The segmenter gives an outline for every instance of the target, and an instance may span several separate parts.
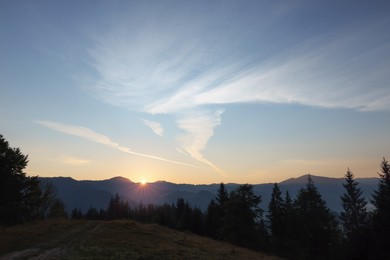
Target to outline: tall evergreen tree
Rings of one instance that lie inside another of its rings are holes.
[[[374,250],[375,254],[375,258],[380,259],[390,259],[390,197],[390,165],[384,157],[380,165],[381,169],[381,173],[378,173],[380,177],[378,184],[378,189],[374,191],[373,198],[372,202],[376,208],[373,215],[373,229],[374,241],[376,250]]]
[[[322,198],[315,185],[310,175],[309,176],[305,188],[300,190],[294,203],[296,215],[296,237],[298,258],[305,259],[328,259],[332,257],[332,250],[337,242],[337,224],[326,205],[326,203]]]
[[[259,205],[261,202],[261,197],[254,194],[253,189],[253,185],[246,184],[240,186],[229,194],[229,199],[226,205],[226,213],[225,222],[222,230],[223,238],[228,241],[241,246],[245,246],[251,248],[259,248],[261,242],[264,238],[266,236],[264,226],[262,219],[262,211]]]
[[[224,183],[220,183],[215,200],[211,200],[208,206],[206,214],[206,219],[207,233],[214,238],[218,239],[222,239],[222,229],[225,225],[226,215],[226,205],[229,200],[229,194]]]
[[[129,205],[127,201],[125,201],[121,200],[119,195],[120,194],[116,193],[115,197],[112,197],[108,205],[106,214],[108,219],[120,219],[127,218],[129,215]]]
[[[367,246],[370,240],[370,233],[368,227],[368,214],[366,208],[365,209],[367,203],[362,194],[362,190],[358,187],[359,183],[354,178],[354,176],[348,167],[347,173],[345,175],[345,182],[343,185],[345,192],[341,197],[343,211],[339,214],[343,225],[344,243],[344,251],[346,251],[345,257],[352,259],[367,259],[369,250],[370,250]]]
[[[273,189],[270,202],[268,206],[268,212],[267,216],[268,220],[268,225],[271,233],[272,243],[275,249],[278,251],[278,249],[282,244],[283,237],[286,230],[285,223],[286,225],[286,214],[285,207],[281,192],[278,183],[274,183]]]
[[[176,206],[176,228],[180,230],[190,230],[191,224],[191,208],[188,203],[183,198],[179,198],[177,201]]]
[[[350,236],[354,233],[367,225],[367,221],[368,215],[365,207],[367,203],[362,194],[362,190],[358,187],[359,183],[355,180],[352,172],[348,168],[345,178],[345,183],[342,185],[345,189],[345,193],[341,197],[343,210],[340,214],[341,219],[344,227],[344,232],[348,238]]]
[[[277,249],[277,253],[282,256],[287,257],[294,253],[294,246],[296,239],[296,235],[298,231],[296,223],[300,223],[299,222],[296,216],[297,215],[294,207],[294,203],[288,191],[286,191],[285,194],[283,207],[284,215],[284,224],[283,222],[284,230],[283,238],[281,243]]]
[[[229,198],[229,194],[224,183],[220,183],[219,190],[218,188],[216,199],[217,202],[222,208],[226,202],[227,202]]]

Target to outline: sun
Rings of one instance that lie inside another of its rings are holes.
[[[143,178],[140,182],[140,185],[143,186],[147,185],[147,181],[144,179]]]

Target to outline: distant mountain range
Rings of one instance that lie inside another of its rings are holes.
[[[139,203],[160,205],[166,203],[171,204],[176,202],[178,198],[182,197],[193,206],[205,211],[211,199],[215,198],[219,184],[200,185],[182,184],[178,184],[162,181],[151,183],[144,185],[139,184],[122,177],[115,177],[107,180],[95,181],[78,181],[68,177],[55,177],[51,178],[40,178],[42,181],[51,181],[56,188],[58,197],[62,199],[66,206],[67,211],[71,211],[74,208],[79,208],[85,213],[91,206],[97,209],[101,208],[106,209],[110,199],[118,193],[121,198],[128,201],[131,206],[139,205]],[[344,189],[342,185],[344,178],[331,178],[310,175],[322,196],[331,210],[337,212],[341,211],[341,207],[340,196],[344,193]],[[307,174],[303,176],[286,180],[279,183],[281,189],[284,193],[287,189],[293,198],[294,198],[298,190],[305,186],[307,179]],[[369,201],[371,199],[373,191],[377,188],[378,178],[359,178],[357,179],[363,192],[363,196]],[[270,200],[273,184],[272,183],[254,185],[254,192],[262,197],[261,208],[266,209]],[[239,184],[226,184],[228,191],[235,189]]]

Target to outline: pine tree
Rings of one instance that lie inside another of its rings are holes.
[[[223,239],[222,229],[225,225],[226,217],[226,206],[229,200],[229,194],[224,183],[220,183],[220,185],[217,191],[217,195],[215,199],[211,200],[208,206],[206,214],[206,219],[207,233],[212,237],[218,239]]]
[[[296,212],[294,207],[294,203],[290,195],[289,191],[286,191],[285,193],[283,209],[284,215],[284,224],[283,222],[284,230],[284,235],[280,245],[277,249],[277,253],[282,256],[286,257],[291,256],[294,252],[294,246],[296,239],[296,235],[298,231],[296,223],[299,223],[296,216]]]
[[[345,189],[345,193],[341,197],[343,211],[339,214],[343,225],[343,229],[345,245],[346,257],[355,259],[358,258],[367,258],[369,249],[367,246],[368,245],[370,236],[368,226],[368,214],[365,207],[367,203],[362,194],[362,190],[358,187],[359,183],[354,178],[354,176],[348,167],[343,186]]]
[[[224,183],[220,183],[219,190],[218,188],[216,200],[218,204],[222,207],[223,207],[226,202],[227,202],[229,198],[229,194]]]
[[[261,197],[254,194],[253,189],[253,185],[246,184],[240,186],[229,194],[229,199],[226,205],[226,215],[224,225],[222,229],[223,238],[228,241],[238,245],[253,248],[259,248],[260,244],[260,241],[264,241],[266,236],[264,226],[262,219],[262,209],[258,206],[261,202]]]
[[[127,218],[129,215],[129,205],[127,201],[125,201],[121,200],[119,195],[117,192],[115,196],[111,198],[107,208],[107,218],[111,220],[114,219],[120,219]]]
[[[378,189],[374,193],[372,202],[376,208],[373,215],[373,229],[374,241],[376,249],[375,251],[376,253],[375,258],[380,259],[390,259],[390,235],[389,237],[390,231],[390,166],[387,160],[384,157],[381,163],[381,173],[378,173],[380,177],[378,184]]]
[[[286,230],[285,224],[286,222],[285,211],[285,207],[281,192],[278,183],[274,183],[273,189],[270,202],[268,206],[268,214],[267,214],[269,229],[270,227],[272,242],[275,249],[279,248],[282,243],[283,236]]]
[[[304,259],[329,259],[331,256],[332,248],[337,242],[337,225],[334,219],[317,189],[310,175],[309,176],[305,188],[300,190],[294,203],[296,218],[295,224],[296,226],[296,240],[299,252],[299,258]]]
[[[179,198],[177,201],[176,206],[176,228],[179,230],[190,230],[191,226],[191,208],[188,203],[183,198]]]
[[[365,199],[362,196],[362,190],[358,187],[359,183],[355,181],[353,173],[348,168],[345,178],[345,183],[343,185],[346,191],[341,197],[343,210],[340,215],[344,227],[344,231],[347,236],[352,233],[366,226],[367,222],[368,215],[365,207],[367,203]]]

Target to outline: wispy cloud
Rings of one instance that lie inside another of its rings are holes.
[[[291,103],[328,108],[343,108],[365,111],[390,110],[390,92],[388,87],[390,60],[390,45],[387,36],[389,18],[363,20],[330,29],[323,32],[319,31],[295,41],[285,38],[285,42],[277,49],[267,45],[267,39],[278,36],[272,29],[275,24],[285,22],[282,15],[298,9],[275,5],[255,9],[264,10],[274,7],[275,17],[266,12],[261,15],[257,13],[247,13],[237,14],[233,6],[221,9],[217,6],[209,12],[215,12],[219,15],[205,15],[201,12],[173,12],[168,9],[163,10],[170,19],[156,20],[153,7],[143,18],[136,15],[117,18],[110,29],[96,35],[93,46],[89,50],[90,64],[96,73],[94,83],[85,87],[88,92],[105,102],[144,113],[157,114],[174,114],[178,119],[176,123],[186,134],[177,139],[179,144],[191,157],[220,171],[213,163],[204,158],[202,152],[213,135],[215,127],[221,123],[221,111],[211,114],[205,113],[206,106],[237,103],[266,102],[287,104]],[[150,121],[143,121],[158,135],[164,134],[160,125]],[[101,136],[93,136],[102,142],[108,141]]]
[[[96,38],[94,48],[90,49],[91,64],[98,73],[98,80],[87,88],[90,93],[108,103],[154,114],[165,113],[174,113],[208,104],[219,104],[255,102],[297,103],[305,105],[333,108],[347,108],[359,110],[390,110],[390,94],[387,87],[388,75],[390,44],[386,39],[388,19],[352,24],[302,40],[299,45],[291,46],[287,45],[283,50],[271,57],[259,59],[258,55],[266,56],[260,48],[255,55],[251,52],[237,53],[237,46],[243,47],[245,40],[237,37],[242,29],[226,21],[226,26],[232,30],[225,30],[211,26],[206,21],[219,23],[207,17],[190,15],[189,19],[200,20],[195,24],[189,24],[190,28],[183,28],[178,20],[183,18],[173,14],[170,20],[164,22],[115,26],[115,28]],[[253,33],[252,42],[261,44],[261,40],[269,35],[248,25],[248,34]],[[217,43],[221,44],[218,52],[215,48]],[[165,27],[171,29],[166,32]],[[221,36],[225,41],[221,42]]]
[[[327,38],[323,44],[324,38],[311,43],[303,49],[297,49],[290,53],[277,57],[273,60],[255,66],[247,70],[241,71],[239,75],[215,87],[199,93],[194,98],[194,105],[239,103],[256,102],[293,103],[330,108],[346,108],[358,110],[369,110],[373,111],[384,110],[390,110],[390,92],[385,81],[388,77],[386,70],[390,65],[390,59],[382,55],[390,50],[390,43],[380,43],[376,46],[365,46],[361,38],[374,38],[367,30],[366,34],[350,32],[349,36],[337,35]],[[353,42],[355,48],[350,48]],[[361,49],[366,49],[362,53]]]
[[[156,134],[160,136],[163,136],[164,132],[164,130],[160,123],[144,119],[142,119],[143,123],[152,129],[152,131]]]
[[[177,161],[171,160],[156,156],[137,152],[133,151],[128,147],[122,146],[105,136],[95,132],[85,127],[70,125],[63,124],[55,122],[38,120],[34,122],[59,132],[69,135],[80,137],[90,141],[104,145],[123,152],[129,154],[149,158],[167,162],[182,165],[193,167],[197,167],[196,166],[189,164]]]
[[[205,148],[208,141],[214,134],[214,128],[221,124],[221,115],[224,111],[220,110],[213,114],[208,112],[195,112],[191,113],[180,119],[177,122],[178,127],[184,130],[186,133],[178,138],[179,142],[185,151],[192,157],[200,162],[204,163],[212,168],[219,173],[224,174],[224,173],[220,168],[210,161],[205,158],[201,152]]]

